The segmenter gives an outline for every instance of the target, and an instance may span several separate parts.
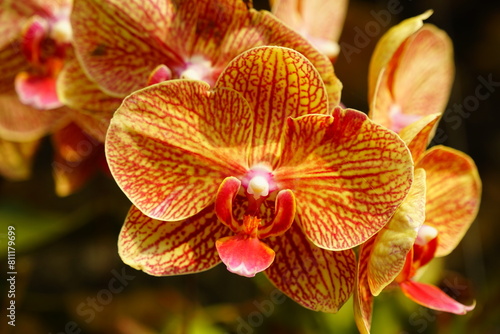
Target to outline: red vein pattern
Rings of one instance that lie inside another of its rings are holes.
[[[265,272],[271,282],[292,299],[305,307],[313,310],[334,313],[347,301],[353,291],[355,278],[355,256],[352,250],[337,252],[326,251],[315,246],[309,242],[296,223],[284,235],[267,239],[267,243],[276,253],[275,261]]]
[[[420,227],[424,223],[425,217],[425,209],[426,189],[425,172],[421,167],[415,170],[414,181],[408,195],[387,224],[377,235],[368,261],[368,282],[372,294],[376,296],[398,276],[404,266],[408,252],[412,249]]]
[[[247,102],[236,92],[226,89],[210,91],[207,84],[197,81],[179,81],[173,80],[146,88],[128,97],[116,112],[109,128],[106,143],[106,153],[112,174],[122,189],[136,206],[146,214],[154,218],[164,220],[177,220],[184,219],[197,213],[214,201],[218,187],[224,178],[230,176],[241,177],[246,171],[249,140],[252,136],[253,121]]]
[[[108,93],[113,96],[122,97],[146,85],[150,72],[166,58],[179,63],[178,56],[165,45],[164,36],[167,36],[168,26],[172,19],[173,11],[173,5],[171,1],[157,0],[132,0],[128,1],[114,0],[75,0],[71,17],[76,54],[84,65],[86,72]]]
[[[221,262],[214,244],[216,240],[222,237],[229,231],[224,225],[217,222],[217,218],[213,212],[213,206],[210,206],[196,215],[183,221],[173,222],[155,220],[142,214],[136,207],[132,206],[120,233],[118,245],[119,254],[124,262],[134,268],[155,276],[177,275],[201,272],[209,269]]]
[[[374,121],[396,131],[398,126],[392,118],[391,113],[393,107],[399,108],[400,117],[421,117],[435,113],[442,113],[446,106],[451,89],[454,76],[453,47],[451,41],[445,32],[427,23],[423,27],[406,38],[392,56],[386,67],[381,70],[373,98],[370,115]]]
[[[253,47],[265,45],[278,45],[295,49],[307,57],[319,72],[326,86],[330,106],[339,105],[342,85],[335,75],[332,65],[328,58],[316,50],[307,40],[265,11],[248,10],[242,1],[223,0],[215,2],[208,0],[188,0],[178,3],[171,1],[147,0],[120,1],[116,0],[99,0],[95,1],[75,0],[73,13],[71,19],[74,29],[76,53],[83,64],[86,72],[107,92],[115,96],[124,96],[144,86],[151,71],[159,65],[165,65],[172,70],[173,78],[178,78],[190,63],[193,56],[201,56],[210,62],[212,74],[206,81],[213,83],[228,63],[239,54]]]
[[[11,90],[0,94],[0,136],[4,139],[14,141],[25,142],[37,140],[46,135],[59,126],[67,121],[67,113],[68,109],[64,107],[52,110],[37,110],[20,102],[15,90]]]
[[[467,155],[454,149],[442,146],[435,146],[427,151],[415,167],[426,169],[427,179],[426,224],[438,229],[438,248],[435,256],[443,256],[448,254],[457,246],[476,216],[480,205],[481,183],[474,161]]]
[[[320,77],[310,62],[298,53],[290,49],[274,47],[259,47],[246,52],[244,56],[235,58],[227,67],[215,87],[227,87],[240,92],[249,103],[254,114],[254,135],[252,139],[252,154],[249,162],[250,166],[263,162],[275,167],[280,151],[280,140],[288,118],[313,113],[324,114],[328,112],[326,92]]]
[[[363,113],[350,109],[343,110],[337,107],[331,116],[310,115],[290,120],[284,139],[284,152],[279,168],[273,173],[281,189],[291,189],[296,196],[298,221],[305,233],[314,244],[325,249],[340,250],[351,248],[364,242],[383,227],[406,196],[410,188],[413,175],[412,159],[403,141],[394,133],[370,121]]]
[[[434,136],[438,123],[442,114],[438,113],[434,114],[428,115],[406,127],[402,129],[399,134],[402,139],[407,145],[412,155],[413,160],[415,164],[420,158],[421,158],[430,142]]]
[[[74,109],[83,111],[95,116],[101,116],[109,118],[109,114],[113,112],[120,106],[122,99],[110,96],[102,91],[95,82],[91,81],[84,73],[82,68],[76,59],[65,61],[65,66],[58,76],[57,83],[57,90],[59,99],[67,106]]]

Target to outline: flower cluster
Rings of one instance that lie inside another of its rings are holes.
[[[452,44],[444,31],[423,22],[431,12],[406,20],[389,30],[378,42],[369,68],[369,114],[345,107],[340,103],[342,86],[332,67],[339,52],[338,41],[346,6],[345,1],[272,1],[272,12],[254,10],[249,2],[238,0],[102,0],[32,1],[19,3],[3,2],[1,9],[0,57],[4,74],[0,82],[0,171],[6,178],[28,178],[30,162],[42,137],[51,134],[56,149],[55,166],[56,191],[63,196],[78,190],[98,166],[105,167],[132,203],[119,237],[119,253],[124,262],[153,276],[178,275],[205,271],[222,262],[234,274],[251,277],[262,271],[276,287],[306,308],[334,313],[354,294],[357,326],[363,332],[369,332],[373,298],[388,286],[399,286],[408,297],[430,308],[462,314],[474,307],[460,304],[435,287],[416,281],[417,271],[435,257],[447,255],[456,247],[477,214],[481,186],[475,165],[467,155],[442,145],[427,149],[446,104],[453,79]],[[91,154],[81,152],[82,139],[91,144]]]

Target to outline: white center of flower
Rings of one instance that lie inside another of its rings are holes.
[[[437,229],[428,225],[422,225],[418,232],[417,238],[415,242],[418,245],[423,246],[427,244],[428,242],[437,237],[438,233]]]
[[[62,19],[57,21],[56,21],[52,27],[51,34],[50,32],[50,37],[56,41],[57,42],[62,44],[64,43],[68,43],[72,41],[72,28],[70,23],[69,20]]]
[[[267,196],[269,193],[269,183],[265,177],[263,176],[258,175],[256,176],[255,176],[249,181],[247,189],[248,194],[249,194],[253,195],[255,199],[257,199],[262,196]]]
[[[187,66],[185,70],[180,74],[180,78],[184,79],[201,80],[207,81],[212,71],[212,65],[211,61],[200,55],[197,55],[190,58]]]

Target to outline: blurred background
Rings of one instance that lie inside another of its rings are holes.
[[[0,333],[39,334],[115,333],[119,334],[188,333],[212,334],[227,333],[269,333],[273,334],[356,333],[351,300],[335,315],[310,311],[279,295],[263,275],[248,279],[229,273],[222,265],[204,273],[177,277],[152,277],[123,264],[117,253],[117,238],[130,203],[108,176],[101,174],[78,193],[65,198],[55,196],[51,171],[52,148],[47,138],[38,153],[31,180],[13,183],[0,178],[0,227],[1,308]],[[468,96],[475,96],[477,87],[485,80],[499,84],[491,86],[489,97],[480,101],[460,124],[442,121],[440,127],[445,135],[438,138],[435,143],[447,145],[465,152],[476,161],[483,183],[482,202],[479,215],[461,243],[451,255],[432,264],[427,278],[460,300],[469,301],[474,297],[478,306],[464,317],[430,311],[409,301],[398,291],[386,292],[376,299],[372,333],[500,333],[500,262],[498,258],[500,239],[500,135],[498,109],[500,105],[500,3],[468,0],[398,0],[404,11],[391,17],[391,21],[357,53],[346,54],[342,50],[335,65],[336,72],[343,84],[343,104],[367,112],[367,75],[369,59],[376,43],[385,30],[403,19],[417,15],[430,8],[435,12],[427,22],[433,23],[450,35],[455,47],[456,77],[447,112],[451,113],[455,104],[461,105]],[[375,18],[371,11],[380,11],[396,0],[374,1],[351,0],[340,42],[354,45],[355,34]],[[6,234],[8,225],[16,226],[16,327],[9,326],[5,313],[8,303]],[[269,8],[266,1],[253,1],[256,8]]]

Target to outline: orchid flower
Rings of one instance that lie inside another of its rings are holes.
[[[79,81],[67,82],[73,77],[65,73],[84,73],[72,55],[72,32],[69,20],[71,1],[64,0],[4,2],[0,8],[2,17],[0,43],[0,57],[3,61],[0,66],[5,74],[0,82],[0,136],[4,142],[11,142],[13,145],[2,145],[0,154],[5,155],[11,154],[10,163],[6,163],[1,173],[10,178],[17,173],[13,170],[20,167],[18,158],[23,156],[24,178],[29,175],[30,161],[36,150],[29,150],[29,156],[18,155],[11,148],[15,146],[32,148],[45,135],[51,134],[55,150],[53,165],[56,193],[61,196],[67,196],[81,187],[100,165],[106,171],[103,146],[104,137],[112,111],[118,107],[121,101],[105,95],[88,79],[79,78]],[[82,92],[74,99],[61,98],[60,92],[66,92],[70,89],[88,92],[90,87],[93,92],[92,96],[95,101],[108,101],[107,108],[99,114],[85,114],[86,110],[82,106],[69,103],[81,98]],[[61,89],[61,85],[69,88]]]
[[[327,56],[330,60],[334,61],[337,57],[340,50],[338,43],[337,43],[341,33],[347,9],[348,1],[343,0],[271,0],[271,11],[274,15],[310,41],[318,50]]]
[[[363,333],[369,332],[371,320],[373,296],[377,296],[385,287],[392,283],[397,284],[406,295],[415,302],[432,309],[458,314],[463,314],[473,309],[474,305],[470,306],[462,305],[436,287],[428,284],[417,282],[417,271],[435,257],[441,257],[450,253],[458,244],[477,215],[480,200],[481,184],[476,167],[470,157],[463,153],[444,146],[438,146],[425,150],[440,118],[440,114],[433,114],[425,117],[402,130],[400,136],[407,143],[415,162],[415,179],[408,196],[390,221],[378,234],[362,245],[360,250],[357,279],[358,283],[355,293],[355,311],[358,328]]]
[[[249,9],[244,1],[224,0],[219,1],[201,0],[185,0],[181,1],[163,0],[133,0],[129,1],[109,0],[98,0],[94,1],[76,0],[71,18],[74,34],[74,43],[77,56],[89,77],[105,92],[113,96],[122,98],[135,91],[151,83],[180,78],[202,80],[213,85],[230,60],[242,52],[256,46],[267,45],[278,45],[294,49],[305,55],[313,64],[320,73],[328,91],[328,99],[331,106],[337,106],[340,100],[341,84],[334,74],[332,64],[302,37],[276,19],[268,12]]]
[[[364,242],[383,227],[405,197],[411,185],[413,172],[411,158],[406,147],[396,134],[370,121],[363,113],[350,109],[328,109],[327,94],[319,73],[303,55],[291,49],[279,47],[257,47],[238,56],[228,65],[212,88],[202,81],[172,80],[150,86],[128,96],[114,115],[106,139],[106,154],[112,175],[133,204],[120,235],[119,252],[125,263],[154,275],[170,275],[192,273],[209,269],[222,260],[230,271],[249,277],[265,270],[269,278],[283,291],[303,305],[313,309],[334,311],[349,297],[353,282],[353,254],[351,248]]]
[[[391,28],[378,42],[371,59],[369,71],[369,115],[372,120],[397,132],[412,123],[427,115],[443,112],[447,104],[453,81],[454,74],[453,47],[451,41],[446,33],[430,24],[423,24],[423,20],[431,15],[433,11],[428,11],[423,14],[406,20]]]
[[[0,6],[0,67],[2,74],[0,81],[0,137],[5,140],[17,142],[34,142],[58,126],[64,117],[64,112],[59,108],[61,105],[55,97],[55,78],[60,67],[61,58],[65,48],[65,42],[58,43],[55,39],[59,34],[54,31],[65,30],[57,24],[59,20],[59,13],[69,13],[68,6],[65,2],[61,5],[59,1],[47,1],[43,2],[31,1],[16,2],[4,1]],[[43,109],[56,109],[49,112],[43,112],[34,108]]]

